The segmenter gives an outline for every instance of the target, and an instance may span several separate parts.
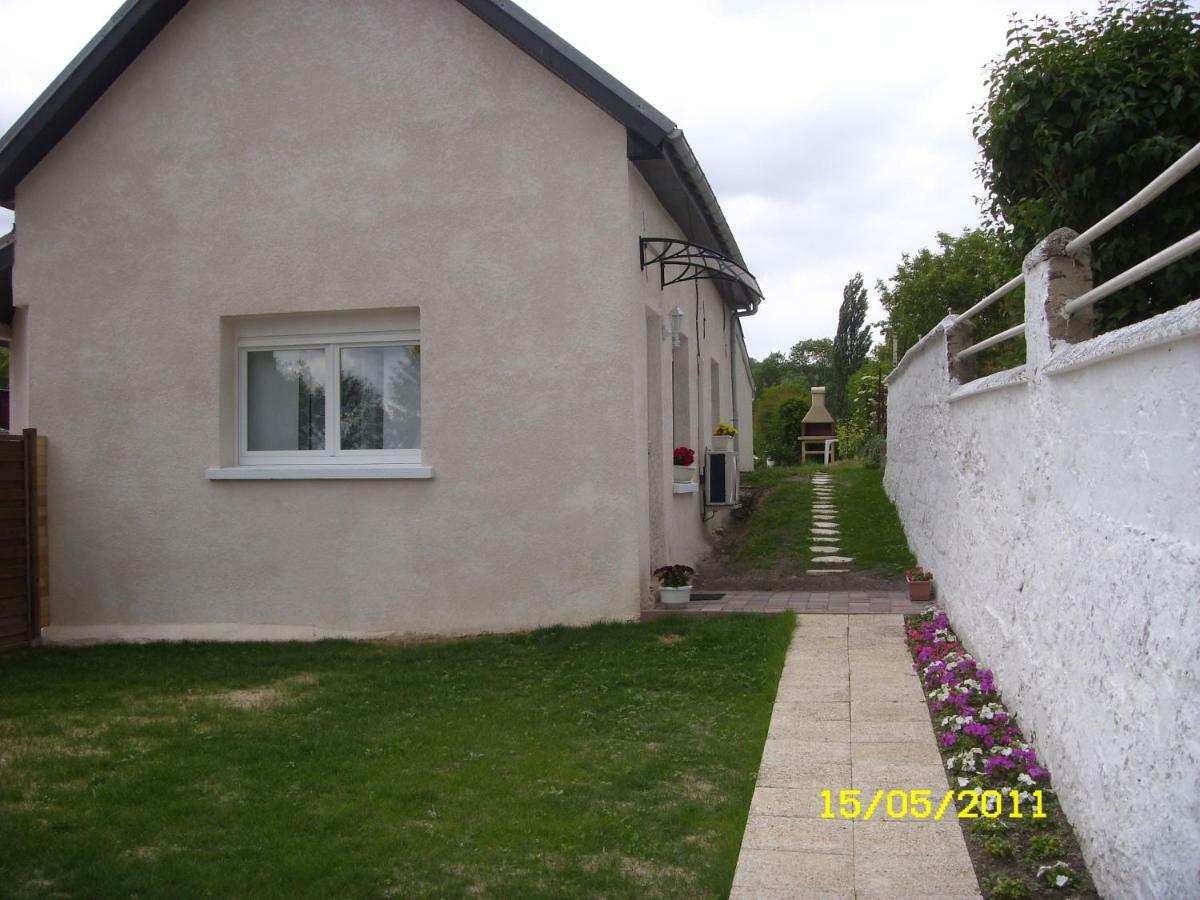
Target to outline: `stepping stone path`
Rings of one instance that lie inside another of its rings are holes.
[[[834,503],[834,487],[832,477],[827,473],[818,473],[812,477],[813,492],[811,537],[813,544],[809,549],[813,554],[812,563],[820,567],[807,570],[808,575],[818,575],[846,573],[850,569],[838,567],[854,561],[851,557],[838,555],[840,549],[837,545],[840,539],[840,531],[837,522],[837,509]]]

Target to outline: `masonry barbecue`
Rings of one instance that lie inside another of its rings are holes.
[[[801,432],[799,440],[802,461],[807,462],[813,455],[818,462],[825,462],[825,442],[836,437],[835,422],[825,406],[825,387],[813,387],[811,391],[812,397],[810,410],[804,416],[801,423]]]

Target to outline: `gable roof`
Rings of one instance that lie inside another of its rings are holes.
[[[462,5],[628,129],[628,156],[689,239],[716,249],[745,267],[745,262],[713,192],[681,130],[672,121],[520,7],[508,0],[458,0]],[[185,4],[188,0],[127,0],[109,21],[0,139],[0,204],[13,209],[16,186],[60,141]],[[722,294],[738,306],[757,309],[758,299],[742,294],[736,285],[719,284]]]

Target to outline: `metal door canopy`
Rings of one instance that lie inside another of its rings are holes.
[[[657,263],[660,268],[660,287],[700,279],[723,280],[739,285],[753,297],[750,305],[756,307],[764,297],[754,276],[740,264],[720,252],[696,243],[671,238],[643,237],[639,241],[641,269]]]

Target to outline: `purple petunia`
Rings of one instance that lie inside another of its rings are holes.
[[[948,767],[960,759],[965,771],[979,771],[997,787],[1015,788],[1032,784],[1034,779],[1047,779],[1049,773],[1037,764],[1036,754],[1025,741],[1015,720],[1002,704],[992,671],[981,666],[961,645],[945,613],[939,612],[925,618],[910,622],[905,632],[915,661],[914,669],[927,694],[942,748],[955,748],[955,754],[948,759]]]

